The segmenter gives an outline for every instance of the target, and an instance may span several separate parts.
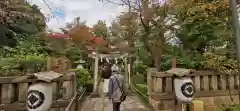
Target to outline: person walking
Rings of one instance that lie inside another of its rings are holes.
[[[106,94],[108,91],[109,77],[110,79],[111,73],[111,69],[112,65],[109,63],[105,63],[102,74],[101,78],[102,76],[103,80],[103,92]]]
[[[105,100],[104,102],[107,92],[108,94],[108,89],[109,79],[111,75],[112,71],[111,73],[111,64],[109,63],[104,63],[103,66],[101,73],[101,80],[100,85],[101,89],[100,94],[102,100],[101,111],[104,111],[105,105]]]
[[[113,111],[120,111],[120,106],[122,102],[126,99],[126,94],[124,84],[124,76],[121,75],[121,72],[119,67],[115,64],[114,64],[111,69],[112,70],[112,74],[109,80],[108,93],[109,100],[111,100],[113,105]]]

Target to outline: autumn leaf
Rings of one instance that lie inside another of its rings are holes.
[[[80,27],[75,27],[69,30],[68,33],[69,37],[73,40],[73,42],[77,43],[84,44],[92,39],[93,36],[91,32],[90,28],[89,28],[85,26],[78,26]]]

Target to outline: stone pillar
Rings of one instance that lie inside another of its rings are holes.
[[[124,57],[124,70],[125,68],[124,75],[124,80],[125,84],[124,82],[125,86],[125,87],[128,93],[129,84],[129,80],[128,67],[127,57]]]
[[[148,88],[147,86],[148,90],[148,94],[149,98],[148,99],[150,104],[152,104],[151,99],[152,101],[151,94],[153,90],[153,83],[151,75],[153,72],[157,72],[157,69],[155,68],[148,68],[147,71],[147,82]]]
[[[97,89],[98,77],[98,63],[99,59],[98,54],[96,54],[94,68],[94,78],[93,91],[95,93],[97,93]]]
[[[130,87],[131,85],[131,65],[128,61],[128,83]]]

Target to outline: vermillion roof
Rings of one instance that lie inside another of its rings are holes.
[[[70,37],[66,34],[58,33],[54,33],[52,34],[47,34],[46,36],[50,38],[58,38],[65,39],[63,38],[68,38]]]
[[[115,45],[110,45],[110,43],[109,41],[104,39],[105,38],[94,36],[93,35],[91,36],[90,37],[85,44],[84,44],[86,53],[99,52],[97,53],[108,54],[122,54],[127,53],[131,52],[130,53],[134,51],[134,49],[128,46],[129,45],[124,43],[126,42],[122,41],[116,41],[118,42],[113,44]],[[52,34],[47,34],[46,37],[60,39],[71,39],[68,34],[58,33],[54,33]],[[89,27],[85,27],[83,28],[87,28]]]
[[[101,37],[92,37],[91,41],[93,44],[100,45],[106,45],[107,44],[107,40],[105,40]]]
[[[107,44],[107,40],[105,40],[101,37],[98,37],[94,36],[90,38],[92,39],[90,41],[92,45],[103,45]],[[52,34],[47,34],[46,37],[60,39],[65,39],[70,37],[66,34],[60,33],[54,33]]]

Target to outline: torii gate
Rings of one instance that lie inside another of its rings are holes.
[[[88,55],[90,57],[94,58],[94,77],[93,92],[96,93],[97,93],[97,89],[98,77],[98,73],[99,59],[111,59],[122,58],[124,62],[124,73],[125,85],[127,89],[128,89],[131,82],[130,79],[130,64],[128,64],[128,57],[133,56],[128,54],[130,53],[119,53],[121,52],[113,53],[105,54],[94,52],[93,53]]]
[[[117,39],[118,43],[118,45],[121,45],[125,47],[122,47],[122,53],[121,52],[119,49],[121,49],[120,47],[112,46],[109,42],[105,40],[101,37],[92,37],[91,39],[90,37],[90,42],[87,43],[85,47],[87,52],[91,52],[92,53],[87,55],[95,59],[94,68],[94,79],[93,92],[97,92],[98,74],[99,58],[105,58],[109,59],[122,58],[124,62],[125,72],[124,70],[125,85],[127,89],[128,89],[131,82],[130,79],[130,65],[127,61],[129,56],[133,56],[128,54],[130,53],[127,53],[128,50],[126,49],[130,49],[131,51],[131,48],[125,46],[128,46],[128,43],[123,41],[120,41],[120,43]],[[49,37],[58,38],[69,39],[69,35],[58,33],[59,34],[48,35]],[[107,54],[99,53],[99,46],[103,48],[104,46],[105,50],[104,53],[108,52]]]

